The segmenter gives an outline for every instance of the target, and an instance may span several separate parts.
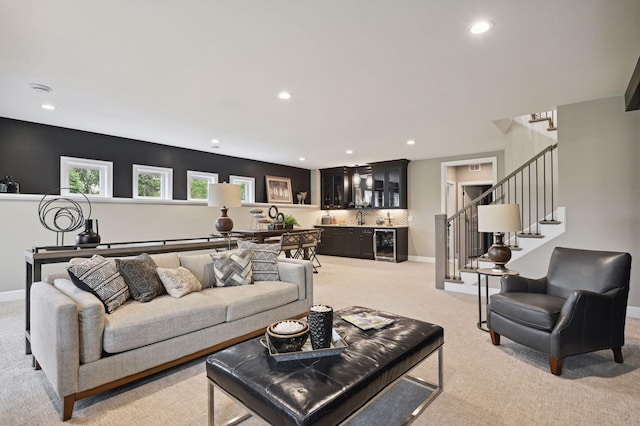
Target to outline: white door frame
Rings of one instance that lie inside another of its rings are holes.
[[[446,173],[447,167],[454,167],[464,165],[483,163],[492,163],[492,170],[493,184],[497,183],[497,157],[484,157],[482,158],[472,158],[460,160],[441,162],[441,213],[446,214],[446,190],[447,178]]]

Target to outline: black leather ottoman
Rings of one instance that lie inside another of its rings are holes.
[[[345,336],[348,346],[340,355],[320,358],[278,362],[272,358],[260,342],[260,338],[255,338],[219,351],[208,358],[206,368],[209,381],[209,424],[214,425],[214,385],[218,387],[258,416],[273,425],[333,425],[341,423],[363,407],[386,388],[402,377],[438,349],[438,384],[432,386],[434,390],[420,408],[424,409],[442,390],[442,350],[444,342],[444,331],[440,326],[384,312],[377,311],[362,307],[351,307],[334,313],[334,328]],[[372,311],[388,318],[393,318],[397,321],[384,329],[364,331],[340,319],[341,315]]]

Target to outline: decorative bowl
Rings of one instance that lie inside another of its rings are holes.
[[[273,322],[267,329],[267,335],[270,343],[275,350],[280,353],[300,351],[307,340],[309,332],[309,328],[307,322],[300,320],[288,320]],[[283,325],[287,325],[287,323],[293,327],[283,327]]]

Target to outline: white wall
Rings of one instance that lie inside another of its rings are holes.
[[[134,203],[130,200],[119,199],[112,202],[92,202],[92,218],[98,220],[102,242],[116,242],[203,237],[214,232],[214,223],[221,210],[201,204],[178,202],[166,204]],[[0,222],[2,226],[0,250],[0,292],[25,289],[25,267],[24,252],[36,246],[56,245],[55,233],[44,228],[40,223],[37,211],[41,196],[16,194],[1,194],[0,199]],[[281,213],[294,215],[302,227],[310,227],[320,223],[320,212],[318,207],[278,206]],[[249,211],[253,207],[230,208],[228,215],[234,220],[234,229],[249,229],[251,218]],[[65,244],[73,244],[80,230],[65,235]],[[266,212],[269,207],[258,206]],[[42,272],[54,269],[49,267]]]
[[[525,276],[540,277],[546,274],[549,258],[554,246],[630,252],[633,259],[629,305],[640,307],[640,269],[637,264],[640,258],[640,111],[624,112],[624,100],[621,96],[558,107],[558,116],[562,123],[558,131],[558,144],[559,204],[566,207],[566,233],[547,245],[520,260],[512,262],[511,267]]]

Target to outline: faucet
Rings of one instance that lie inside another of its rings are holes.
[[[363,213],[361,210],[356,213],[356,217],[357,225],[364,225],[365,223],[363,215]]]

